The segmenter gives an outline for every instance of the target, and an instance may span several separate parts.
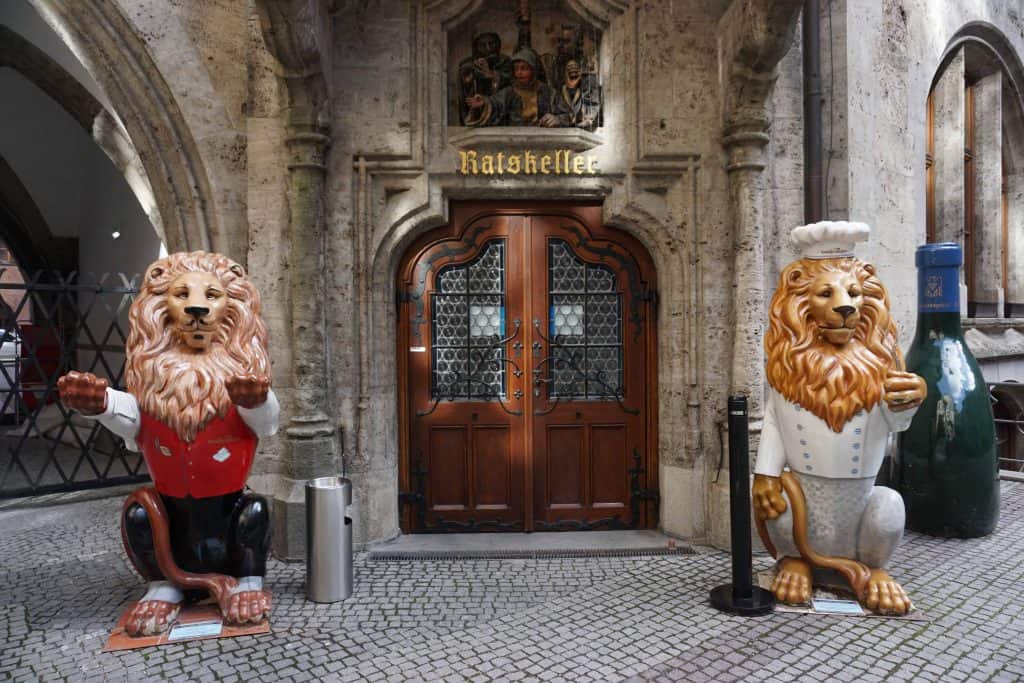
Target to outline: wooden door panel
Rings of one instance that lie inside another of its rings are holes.
[[[612,425],[592,425],[590,429],[590,462],[591,500],[594,507],[623,507],[628,505],[629,495],[629,452],[626,426],[622,424]]]
[[[509,510],[516,504],[512,499],[512,481],[514,474],[511,439],[513,430],[507,425],[489,425],[473,427],[473,476],[476,508],[480,510]]]
[[[586,488],[585,429],[579,425],[550,425],[546,426],[546,446],[545,451],[548,455],[546,462],[546,499],[548,507],[562,509],[579,509],[585,505],[584,493]]]
[[[433,510],[463,510],[470,506],[467,483],[469,465],[468,458],[468,435],[465,427],[455,426],[432,426],[429,430],[427,460],[431,506]]]

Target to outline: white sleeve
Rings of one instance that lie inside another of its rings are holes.
[[[280,408],[279,403],[274,392],[270,390],[264,403],[252,408],[238,407],[238,412],[242,419],[258,438],[273,436],[277,431]]]
[[[891,432],[901,432],[908,429],[914,416],[918,410],[920,406],[916,406],[913,408],[899,412],[892,411],[883,399],[880,404],[883,416]]]
[[[766,393],[766,405],[761,434],[754,473],[774,477],[781,476],[786,460],[783,442],[777,422],[775,407],[777,396],[773,389],[768,389]]]
[[[107,387],[106,392],[106,410],[100,414],[92,415],[82,415],[83,418],[99,420],[110,431],[124,439],[126,448],[133,451],[139,451],[135,439],[140,429],[140,413],[136,399],[130,394]]]

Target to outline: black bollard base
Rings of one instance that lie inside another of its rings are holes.
[[[773,612],[775,600],[771,592],[755,586],[751,587],[752,595],[748,598],[738,598],[734,595],[733,584],[725,584],[712,589],[710,593],[710,603],[718,610],[744,616],[759,616]]]

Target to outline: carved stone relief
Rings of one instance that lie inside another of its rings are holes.
[[[448,31],[449,124],[475,127],[500,126],[575,127],[592,130],[602,124],[602,95],[597,56],[601,34],[556,0],[506,0],[487,4],[482,10]]]

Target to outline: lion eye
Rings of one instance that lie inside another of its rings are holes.
[[[857,290],[849,290],[848,295],[852,298],[856,298],[861,296],[861,293]]]
[[[820,292],[819,295],[820,296],[824,298],[829,298],[833,295],[831,289],[825,289]]]

